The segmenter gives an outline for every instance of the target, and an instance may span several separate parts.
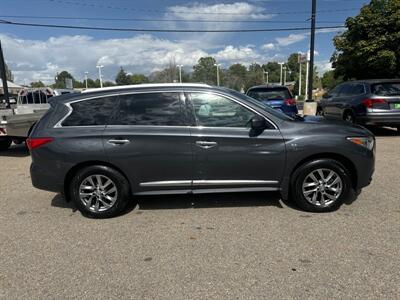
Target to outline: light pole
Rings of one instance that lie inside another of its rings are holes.
[[[283,85],[286,85],[287,73],[287,67],[285,66],[283,67],[284,73],[284,80]]]
[[[309,93],[309,87],[310,81],[309,83],[310,78],[309,74],[310,70],[309,66],[310,58],[310,53],[308,50],[307,54],[306,63],[306,75],[305,90],[306,100],[310,100],[308,99]]]
[[[266,84],[264,83],[268,84],[268,71],[264,71],[263,69],[263,83]],[[265,76],[266,74],[266,78]]]
[[[96,68],[98,68],[99,75],[100,87],[101,88],[103,88],[103,84],[102,77],[101,69],[105,66],[101,65],[97,65]]]
[[[280,85],[282,85],[283,77],[283,67],[284,63],[283,62],[279,62],[281,63],[277,63],[281,66],[280,71]]]
[[[302,67],[301,69],[302,65],[302,55],[300,52],[298,55],[299,71],[299,98],[302,94]]]
[[[85,75],[85,84],[87,90],[88,88],[88,73],[86,70]]]
[[[178,65],[179,69],[179,78],[181,84],[182,82],[182,69],[183,65]]]
[[[221,85],[220,84],[220,83],[219,68],[221,64],[219,64],[215,63],[214,66],[216,66],[217,76],[217,86]]]
[[[269,72],[267,71],[265,72],[266,76],[266,82],[268,85],[269,81]]]

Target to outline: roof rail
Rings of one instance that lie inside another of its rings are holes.
[[[199,83],[156,83],[154,84],[141,84],[129,85],[115,86],[100,88],[93,88],[87,89],[82,91],[82,93],[94,92],[105,91],[119,90],[136,88],[138,89],[142,88],[163,87],[211,87],[210,85]]]

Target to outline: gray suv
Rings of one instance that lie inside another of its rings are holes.
[[[351,189],[359,190],[369,184],[374,170],[375,139],[371,133],[362,127],[341,122],[332,123],[321,117],[292,118],[236,91],[199,84],[157,84],[107,88],[80,94],[54,97],[49,110],[35,126],[27,142],[32,157],[31,176],[34,187],[46,190],[65,193],[67,200],[72,200],[84,215],[95,217],[111,217],[122,213],[128,202],[135,200],[135,195],[268,191],[279,191],[284,199],[292,198],[303,210],[318,212],[330,211],[339,207]]]

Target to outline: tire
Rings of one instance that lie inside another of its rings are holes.
[[[333,211],[340,207],[341,205],[347,197],[352,187],[350,174],[346,168],[338,161],[331,159],[318,159],[306,163],[299,167],[292,175],[291,188],[294,202],[303,210],[311,212],[326,212]],[[326,182],[322,182],[320,174],[321,169]],[[329,180],[332,171],[334,174]],[[315,192],[309,192],[317,189],[319,189]],[[313,174],[316,180],[310,175]],[[332,191],[336,188],[336,192]],[[306,184],[307,186],[303,188]]]
[[[324,113],[322,109],[320,108],[318,108],[316,114],[318,116],[324,116]]]
[[[7,138],[0,138],[0,151],[4,151],[8,149],[11,145],[12,141],[10,138],[6,137]]]
[[[72,179],[69,186],[69,190],[72,200],[83,215],[88,217],[97,218],[109,218],[117,216],[123,213],[131,196],[129,183],[123,175],[114,169],[106,166],[98,165],[86,167],[78,171]],[[101,185],[97,184],[100,179]]]
[[[348,111],[346,112],[345,112],[343,116],[343,120],[352,124],[355,124],[356,120],[353,112],[349,111]]]

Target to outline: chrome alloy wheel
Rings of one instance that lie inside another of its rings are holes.
[[[81,201],[90,211],[97,212],[102,212],[107,210],[111,208],[115,203],[117,199],[118,195],[117,188],[114,182],[108,177],[104,175],[99,175],[91,175],[84,179],[81,184],[79,188],[79,196]]]
[[[339,198],[342,193],[343,187],[342,179],[340,177],[335,171],[328,169],[318,169],[313,171],[305,177],[302,187],[302,191],[304,196],[307,201],[316,206],[322,207],[326,207],[331,205]]]

